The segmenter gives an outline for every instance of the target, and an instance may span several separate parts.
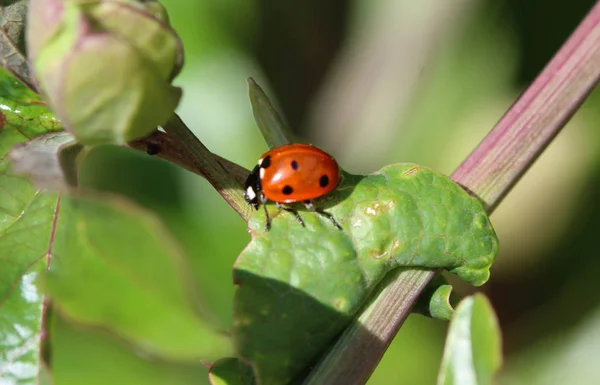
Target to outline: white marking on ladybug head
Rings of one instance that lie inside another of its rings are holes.
[[[246,196],[249,200],[253,200],[256,198],[256,194],[252,186],[248,186],[246,190]]]
[[[260,158],[258,161],[258,166],[262,166],[261,165],[263,161],[263,158]]]
[[[261,180],[262,179],[264,178],[265,170],[264,168],[260,168],[259,171],[259,175]]]

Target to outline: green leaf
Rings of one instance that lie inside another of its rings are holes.
[[[259,129],[269,148],[277,147],[282,145],[289,144],[294,142],[292,133],[284,123],[278,113],[272,105],[269,99],[262,89],[252,78],[248,78],[249,92],[249,97],[252,107],[254,119]]]
[[[24,33],[28,2],[27,0],[12,0],[0,2],[0,66],[11,72],[15,76],[32,88],[33,81],[30,78],[28,63],[23,51],[24,41]]]
[[[14,113],[15,109],[21,113],[25,117],[36,117],[43,114],[55,121],[58,128],[52,131],[60,131],[60,124],[53,117],[44,106],[45,104],[41,101],[40,96],[17,80],[4,68],[0,67],[0,96],[3,106],[1,110]],[[27,107],[36,106],[37,108],[31,109]]]
[[[255,385],[254,376],[253,378],[252,368],[246,365],[237,358],[225,358],[219,360],[212,365],[209,372],[209,378],[212,385]]]
[[[42,283],[50,296],[56,309],[71,320],[108,330],[130,341],[146,351],[174,360],[193,361],[212,358],[229,352],[229,338],[215,332],[206,321],[188,263],[180,249],[168,231],[154,215],[123,200],[106,196],[96,198],[79,196],[63,196],[60,202],[60,212],[52,251],[57,256]]]
[[[449,270],[473,285],[481,285],[488,279],[490,266],[498,250],[498,241],[481,201],[469,195],[449,178],[424,167],[412,164],[395,164],[367,176],[344,175],[344,180],[335,192],[317,202],[339,221],[345,231],[336,229],[330,221],[315,213],[300,211],[307,228],[301,227],[292,215],[284,211],[272,211],[273,221],[270,232],[264,232],[265,215],[260,210],[248,221],[253,238],[236,263],[234,274],[238,289],[235,301],[236,317],[235,336],[238,352],[242,358],[251,362],[262,385],[283,383],[290,380],[317,357],[343,328],[387,272],[397,267],[415,267]]]
[[[213,331],[206,321],[185,260],[165,228],[151,215],[125,202],[106,199],[102,202],[37,190],[24,176],[17,175],[6,153],[19,144],[13,154],[20,165],[34,178],[56,176],[57,160],[62,164],[65,159],[72,163],[73,153],[58,152],[59,147],[70,140],[69,136],[59,132],[63,128],[33,93],[0,70],[0,88],[6,96],[0,99],[0,280],[0,379],[20,383],[50,383],[54,367],[43,366],[40,336],[49,333],[42,321],[47,311],[43,295],[33,281],[41,282],[52,289],[54,307],[70,320],[86,324],[88,332],[95,332],[94,325],[119,337],[129,350],[165,363],[196,366],[199,358],[209,358],[229,352],[229,339]],[[63,366],[65,377],[83,374],[71,365],[72,374]],[[53,163],[51,168],[40,169],[40,159]],[[52,271],[46,280],[39,278],[51,265]],[[59,351],[63,348],[60,339],[51,345]],[[86,346],[80,345],[74,352],[88,351]],[[120,366],[111,361],[116,371]]]
[[[429,310],[432,317],[440,319],[449,320],[452,316],[454,310],[451,304],[451,299],[452,289],[453,289],[451,285],[442,285],[437,288],[431,297],[430,301]]]
[[[425,290],[421,294],[417,302],[411,312],[424,315],[428,317],[445,320],[450,320],[454,311],[454,306],[458,303],[460,298],[454,294],[452,286],[448,284],[445,278],[441,275],[437,275],[427,286]]]
[[[502,363],[501,338],[497,320],[491,305],[485,296],[480,293],[462,300],[456,310],[450,325],[438,380],[438,385],[449,385],[453,384],[468,385],[485,385],[494,383],[495,376],[500,368]]]
[[[36,95],[0,68],[0,134],[0,316],[0,378],[17,383],[24,383],[36,380],[40,365],[40,336],[42,332],[43,297],[34,284],[35,279],[48,267],[51,255],[49,247],[53,230],[58,198],[57,194],[42,194],[23,177],[15,174],[7,155],[12,146],[46,133],[61,131],[61,126],[40,102]]]
[[[200,380],[206,377],[207,368],[199,363],[186,364],[166,361],[152,355],[136,353],[121,341],[108,334],[75,327],[60,317],[54,316],[52,320],[52,342],[51,346],[54,383],[68,385],[72,384],[99,385],[113,384],[142,385],[187,385],[204,383]]]

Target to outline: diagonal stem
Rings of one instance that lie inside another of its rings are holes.
[[[458,168],[451,176],[454,180],[482,199],[490,214],[563,127],[600,80],[600,1],[592,9],[538,77],[499,121],[490,133]],[[433,272],[413,270],[403,270],[386,279],[390,284],[382,285],[374,295],[374,299],[363,309],[358,319],[351,324],[310,374],[305,384],[349,385],[366,383],[387,348],[409,314],[419,295],[434,276]]]
[[[534,81],[500,120],[491,132],[452,174],[454,180],[479,196],[484,202],[489,212],[493,210],[528,169],[576,111],[596,85],[600,77],[600,2],[598,2]]]
[[[207,165],[195,158],[185,145],[177,140],[172,136],[160,131],[156,131],[149,136],[129,142],[128,147],[147,153],[175,164],[183,168],[200,176],[204,177],[207,173],[205,169]],[[240,186],[243,185],[249,173],[249,170],[233,162],[219,156],[211,152],[204,147],[202,151],[206,151],[208,156],[212,156],[233,176]]]
[[[243,196],[242,184],[247,174],[247,170],[214,154],[208,150],[185,124],[178,115],[174,114],[168,122],[162,126],[167,134],[157,132],[146,138],[128,143],[130,147],[151,153],[177,164],[204,177],[243,219],[247,220],[251,211]]]

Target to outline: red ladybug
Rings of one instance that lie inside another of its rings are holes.
[[[265,206],[268,200],[275,202],[278,207],[294,214],[301,225],[305,226],[304,222],[297,211],[292,207],[283,206],[291,203],[302,202],[307,209],[329,218],[336,227],[342,229],[332,215],[313,205],[312,200],[323,196],[336,189],[342,179],[338,164],[331,156],[315,146],[304,144],[292,144],[277,147],[268,151],[259,159],[258,164],[252,171],[246,181],[244,194],[246,201],[258,210],[258,206],[263,205],[267,219],[266,224],[266,230],[269,230],[271,221]]]

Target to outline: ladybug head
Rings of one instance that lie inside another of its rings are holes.
[[[257,165],[252,171],[249,175],[245,183],[244,188],[244,196],[246,201],[256,209],[258,209],[260,202],[259,198],[262,194],[262,188],[260,180],[260,166]]]

